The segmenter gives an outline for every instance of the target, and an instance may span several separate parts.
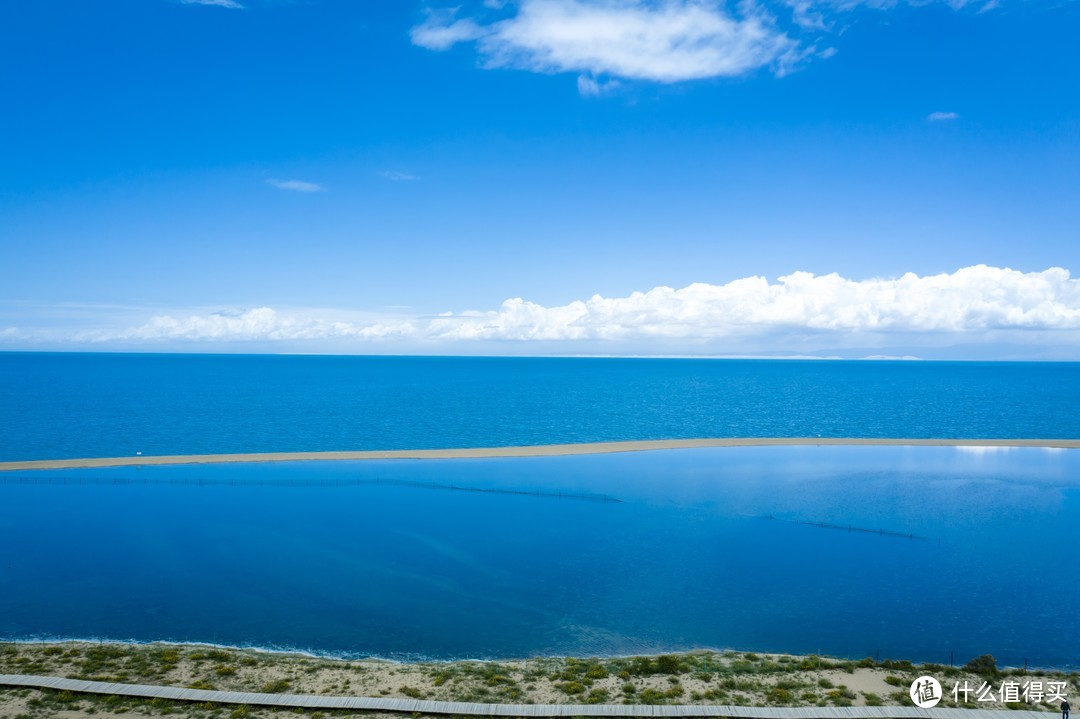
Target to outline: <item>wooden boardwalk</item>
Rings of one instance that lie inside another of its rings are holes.
[[[1045,719],[1056,715],[1048,712],[1018,710],[894,707],[757,707],[710,705],[583,705],[561,704],[492,704],[401,699],[254,693],[190,689],[175,687],[124,684],[41,676],[0,674],[0,686],[61,690],[77,693],[99,694],[141,698],[305,709],[378,711],[440,715],[520,717],[728,717],[732,719]]]

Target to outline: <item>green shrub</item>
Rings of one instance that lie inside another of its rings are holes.
[[[609,699],[609,695],[607,691],[600,689],[593,689],[588,694],[585,700],[587,704],[599,704],[606,703]]]
[[[290,686],[290,681],[283,679],[272,681],[265,684],[264,685],[261,690],[262,693],[282,693],[288,690]]]
[[[655,672],[662,674],[676,674],[680,672],[681,664],[679,657],[672,655],[663,655],[656,658],[655,663]]]
[[[600,664],[594,664],[589,666],[585,672],[584,676],[591,679],[603,679],[608,677],[609,675],[608,671]]]
[[[999,672],[996,666],[996,661],[992,655],[988,654],[984,654],[977,657],[968,662],[964,667],[966,671],[981,675],[994,677],[998,676]]]
[[[773,704],[779,704],[788,705],[792,703],[794,699],[792,692],[786,689],[778,687],[771,687],[766,694],[766,701]]]

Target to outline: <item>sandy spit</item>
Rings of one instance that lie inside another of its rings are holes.
[[[142,456],[18,461],[0,462],[0,471],[91,468],[187,464],[210,464],[243,462],[420,459],[463,459],[513,457],[563,456],[658,450],[721,447],[779,446],[960,446],[983,447],[1022,447],[1080,449],[1080,439],[934,439],[840,438],[714,438],[631,441],[478,448],[260,453]]]

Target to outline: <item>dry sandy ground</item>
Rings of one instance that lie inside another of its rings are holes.
[[[989,681],[996,695],[1002,682],[1065,682],[1068,694],[1080,693],[1080,674],[1007,672],[994,677],[935,665],[913,666],[906,662],[858,662],[798,656],[703,652],[648,658],[573,659],[552,658],[499,662],[400,663],[371,660],[349,661],[288,654],[197,646],[66,643],[0,645],[0,673],[74,677],[107,681],[243,691],[378,697],[407,697],[437,700],[510,703],[721,704],[772,706],[810,706],[911,705],[907,690],[915,677],[926,673],[939,679],[946,690],[945,706],[956,705],[949,694],[954,683],[968,681],[973,691]],[[0,718],[19,719],[66,717],[73,719],[119,714],[131,717],[156,717],[173,714],[194,719],[240,719],[281,714],[309,717],[330,712],[297,712],[250,707],[220,706],[86,696],[21,689],[0,689]],[[1056,702],[1045,702],[1012,707],[1056,711]],[[1002,702],[976,702],[973,694],[966,707],[1003,708]]]

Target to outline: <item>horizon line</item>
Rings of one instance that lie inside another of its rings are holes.
[[[763,355],[753,354],[737,355],[653,354],[605,354],[601,353],[581,354],[451,354],[316,352],[291,352],[213,351],[106,349],[99,350],[81,348],[77,349],[0,349],[0,355],[29,354],[51,354],[192,356],[281,357],[297,356],[304,357],[428,358],[493,359],[665,359],[753,361],[864,362],[950,363],[1045,363],[1078,364],[1080,359],[1023,358],[928,358],[911,355],[868,355],[857,357],[845,357],[834,355]]]

